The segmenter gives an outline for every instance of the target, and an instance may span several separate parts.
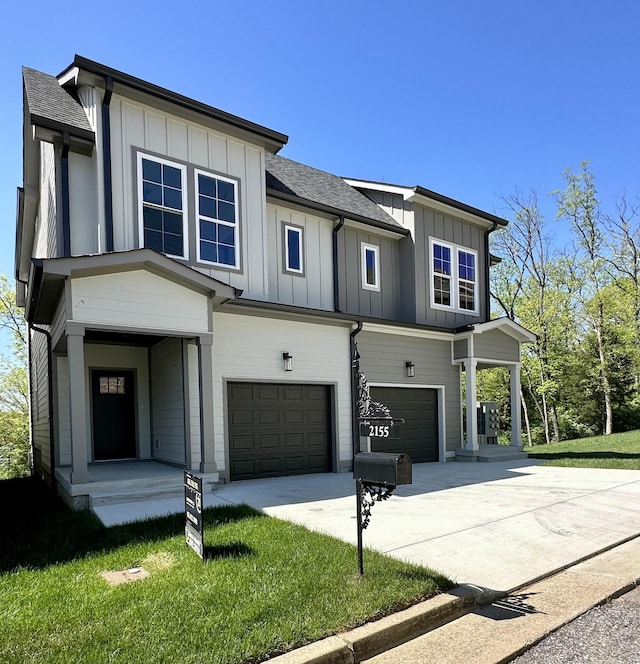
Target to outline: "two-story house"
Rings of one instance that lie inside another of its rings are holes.
[[[18,189],[16,264],[17,296],[28,320],[32,439],[35,469],[72,505],[85,506],[100,467],[131,478],[150,461],[198,471],[210,482],[350,469],[359,445],[353,369],[356,352],[369,382],[372,397],[389,405],[394,416],[405,420],[397,440],[374,440],[374,449],[407,451],[415,462],[480,457],[475,410],[477,369],[506,365],[511,371],[512,446],[520,451],[519,345],[534,337],[510,319],[489,320],[489,235],[507,221],[425,189],[345,179],[278,156],[288,136],[78,56],[58,77],[24,68],[24,185]],[[466,428],[460,387],[463,375],[466,387]]]

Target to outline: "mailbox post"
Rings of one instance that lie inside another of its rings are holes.
[[[361,452],[354,457],[354,477],[356,481],[358,567],[360,576],[364,575],[363,562],[363,543],[362,534],[370,522],[371,510],[374,504],[389,498],[397,485],[412,484],[412,463],[409,455],[392,453]]]

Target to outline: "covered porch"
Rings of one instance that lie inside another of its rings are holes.
[[[464,371],[465,403],[466,416],[464,429],[466,433],[463,446],[456,452],[456,461],[506,461],[526,458],[521,437],[521,397],[520,386],[521,344],[534,341],[535,335],[510,319],[502,318],[472,326],[461,332],[454,344],[454,363],[460,364],[461,378]],[[511,428],[509,445],[489,444],[482,442],[479,434],[477,390],[477,371],[495,367],[506,367],[509,371]]]

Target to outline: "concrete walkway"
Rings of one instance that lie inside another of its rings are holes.
[[[463,585],[504,592],[523,586],[622,542],[640,533],[640,471],[574,469],[542,466],[531,460],[487,464],[475,463],[419,464],[413,466],[413,485],[398,488],[390,500],[374,505],[370,525],[364,533],[364,545],[398,558],[436,569]],[[205,497],[205,506],[246,503],[276,517],[294,522],[356,544],[355,484],[350,474],[324,474],[238,482],[223,486]],[[184,510],[181,499],[102,506],[95,511],[106,525]]]

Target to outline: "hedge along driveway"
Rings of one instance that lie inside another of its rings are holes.
[[[357,576],[356,552],[352,546],[293,524],[268,517],[244,505],[210,509],[205,512],[206,561],[202,562],[184,542],[184,514],[106,529],[91,514],[70,512],[51,499],[43,503],[31,480],[0,483],[0,501],[21,507],[14,512],[6,511],[0,524],[3,542],[0,552],[0,661],[8,663],[107,662],[209,662],[216,664],[254,662],[390,612],[451,587],[451,582],[433,572],[365,551],[365,577]],[[111,587],[100,573],[140,567],[150,574],[144,579]]]

